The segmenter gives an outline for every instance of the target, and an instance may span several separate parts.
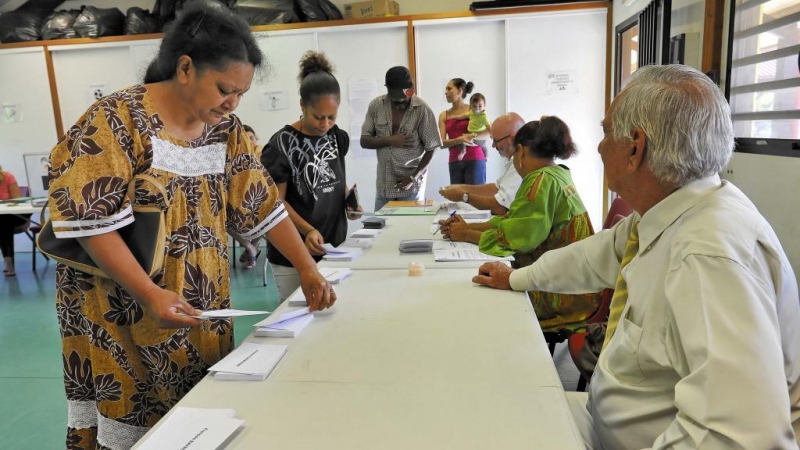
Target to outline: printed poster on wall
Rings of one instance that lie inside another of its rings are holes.
[[[376,157],[376,152],[372,150],[364,150],[360,145],[361,129],[365,119],[369,104],[378,94],[378,81],[374,78],[351,78],[348,83],[349,102],[350,112],[350,154],[355,158],[361,158]]]
[[[546,91],[547,95],[577,94],[579,92],[577,76],[577,70],[562,70],[560,71],[548,71],[546,77],[547,88]]]

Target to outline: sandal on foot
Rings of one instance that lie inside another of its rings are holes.
[[[245,252],[245,255],[249,256],[248,257],[248,258],[244,263],[244,268],[247,269],[252,269],[256,266],[258,258],[261,254],[261,250],[259,250],[255,256],[251,257],[250,258],[249,253]]]

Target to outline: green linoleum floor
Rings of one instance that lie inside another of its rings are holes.
[[[16,259],[17,277],[0,277],[0,448],[12,450],[21,449],[63,449],[66,425],[66,403],[62,378],[61,345],[55,311],[55,263],[47,263],[37,254],[37,273],[31,273],[31,253],[19,253]],[[270,271],[269,286],[263,288],[261,275],[264,261],[262,257],[257,267],[251,270],[244,270],[241,264],[231,271],[231,294],[234,308],[272,311],[278,304],[275,284]],[[234,327],[237,346],[250,332],[253,324],[264,318],[261,316],[236,318]]]

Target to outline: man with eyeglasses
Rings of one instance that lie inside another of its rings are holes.
[[[414,85],[409,69],[398,65],[387,71],[385,79],[387,94],[377,97],[370,103],[362,130],[361,147],[367,149],[377,149],[377,170],[375,212],[391,200],[422,200],[424,196],[424,184],[428,166],[433,158],[434,150],[442,145],[436,117],[430,107],[421,99],[414,95]]]
[[[515,152],[513,143],[516,133],[525,123],[519,114],[511,112],[498,117],[493,123],[491,129],[492,145],[506,161],[504,172],[495,182],[481,185],[473,185],[459,184],[442,187],[438,193],[450,201],[467,203],[478,209],[485,210],[491,210],[493,215],[502,215],[506,214],[510,205],[514,198],[522,180],[514,168],[511,159]]]

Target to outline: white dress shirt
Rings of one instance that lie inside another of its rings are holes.
[[[499,204],[508,209],[511,203],[515,198],[518,190],[522,182],[522,178],[516,171],[511,160],[507,160],[503,174],[497,179],[496,184],[498,191],[495,195],[495,198]]]
[[[640,219],[640,250],[623,272],[630,293],[618,327],[607,348],[601,353],[591,384],[589,407],[597,440],[606,449],[668,448],[673,449],[774,449],[797,448],[796,433],[800,427],[800,300],[795,275],[771,227],[739,189],[715,175],[686,185],[653,207]],[[614,286],[630,229],[639,217],[635,214],[610,229],[562,249],[547,252],[533,265],[513,272],[510,283],[514,289],[573,293],[592,292]]]

